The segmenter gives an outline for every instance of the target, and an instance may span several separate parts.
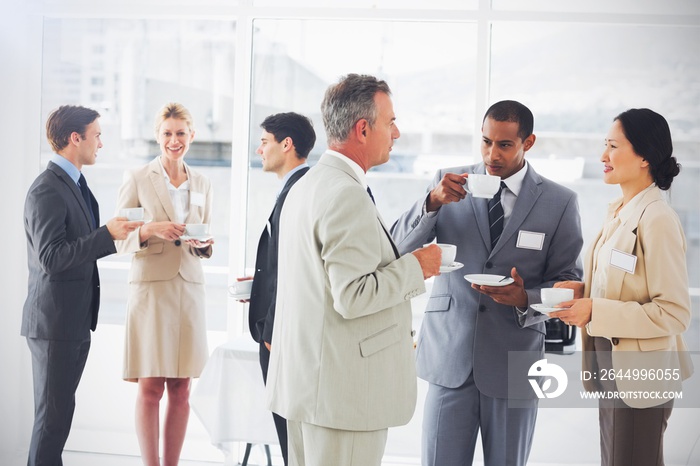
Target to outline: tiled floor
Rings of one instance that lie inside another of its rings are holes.
[[[142,466],[140,458],[129,456],[103,455],[73,452],[64,452],[64,466]],[[390,462],[384,462],[381,466],[417,466],[420,464],[418,460],[400,460],[396,459]],[[180,466],[206,466],[223,465],[223,462],[203,462],[181,461]],[[562,466],[562,464],[552,465],[554,464],[531,463],[527,466]],[[567,463],[566,466],[597,466],[592,464],[571,464]],[[249,466],[263,466],[264,463],[249,463]],[[483,466],[483,463],[475,462],[473,466]],[[273,459],[274,465],[282,464]]]
[[[64,466],[143,466],[139,457],[122,455],[108,455],[79,452],[65,451],[63,455]],[[2,466],[23,466],[26,462],[26,453],[18,453],[9,458],[5,455]],[[384,462],[382,466],[417,466],[421,463],[417,460],[403,459],[393,459],[388,462]],[[223,459],[219,462],[181,461],[179,466],[211,466],[224,465]],[[256,457],[252,457],[249,466],[262,466],[265,464],[263,458]],[[532,463],[527,466],[562,466],[562,464],[553,465],[553,464]],[[281,465],[281,458],[273,458],[273,466]],[[566,466],[597,466],[592,464],[568,464],[567,462]],[[483,466],[483,463],[475,462],[473,466]]]

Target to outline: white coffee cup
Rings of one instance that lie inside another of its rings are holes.
[[[499,191],[501,178],[500,177],[484,174],[469,174],[467,178],[467,189],[473,197],[490,199]]]
[[[568,301],[573,299],[574,295],[574,290],[567,288],[541,288],[541,300],[543,305],[547,307],[553,307],[562,302]]]
[[[445,266],[449,266],[453,264],[455,260],[456,256],[456,245],[443,243],[436,243],[440,248],[442,252],[441,261],[441,265]]]
[[[252,287],[253,283],[253,279],[246,279],[248,280],[237,281],[233,283],[230,287],[230,291],[234,294],[239,295],[246,294],[250,294]]]
[[[144,219],[145,212],[143,207],[139,207],[135,208],[124,208],[119,210],[119,217],[126,217],[130,221],[143,221]]]
[[[186,224],[185,234],[189,236],[195,237],[199,237],[208,235],[209,231],[209,224]]]

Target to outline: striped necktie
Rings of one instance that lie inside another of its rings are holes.
[[[492,199],[488,201],[489,213],[489,224],[491,243],[492,250],[494,249],[502,233],[504,224],[504,212],[501,200],[502,190],[507,187],[503,181],[501,181],[501,188]]]

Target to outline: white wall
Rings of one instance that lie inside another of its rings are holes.
[[[41,30],[40,18],[27,15],[27,6],[19,0],[0,0],[0,66],[0,139],[3,143],[0,159],[0,199],[3,234],[4,255],[0,269],[0,372],[4,378],[0,386],[0,464],[11,466],[26,463],[26,453],[31,425],[33,405],[29,354],[25,341],[19,334],[23,301],[26,294],[26,250],[22,218],[23,198],[31,182],[39,171],[39,140],[38,125],[32,120],[40,117],[40,88]]]

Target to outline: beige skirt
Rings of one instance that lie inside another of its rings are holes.
[[[130,284],[130,293],[127,312],[123,378],[128,381],[136,382],[140,378],[150,377],[183,378],[199,377],[208,358],[205,312],[205,292],[204,285],[185,281],[179,274],[175,278],[167,281],[142,282]]]

